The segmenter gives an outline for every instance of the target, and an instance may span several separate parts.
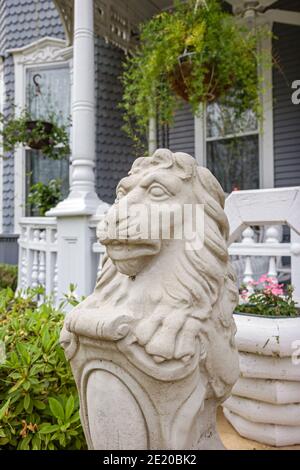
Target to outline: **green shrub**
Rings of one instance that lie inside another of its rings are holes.
[[[56,206],[56,205],[61,199],[61,187],[62,183],[61,180],[57,180],[53,179],[46,184],[39,182],[30,187],[30,191],[28,195],[28,205],[31,206],[32,210],[37,212],[37,215],[44,216],[47,211]]]
[[[86,445],[79,417],[79,402],[76,388],[69,365],[65,358],[63,350],[58,343],[59,335],[63,322],[63,314],[55,309],[47,299],[43,305],[38,306],[35,299],[39,289],[28,291],[26,298],[22,298],[19,294],[15,295],[11,289],[0,290],[0,343],[4,346],[0,368],[0,448],[10,450],[16,449],[25,450],[85,449]]]
[[[4,289],[8,287],[12,289],[12,290],[16,290],[17,286],[18,270],[17,266],[14,265],[0,264],[0,289]]]

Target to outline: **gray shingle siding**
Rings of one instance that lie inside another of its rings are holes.
[[[275,69],[273,73],[273,89],[274,105],[273,109],[274,117],[274,166],[275,186],[278,187],[300,185],[300,105],[294,105],[291,100],[291,96],[293,91],[291,87],[292,81],[300,79],[300,56],[298,52],[298,47],[300,43],[300,27],[280,24],[274,24],[274,34],[278,39],[273,41],[273,53],[279,61],[282,72]],[[298,1],[294,8],[300,10]],[[292,9],[290,4],[287,3],[287,8]]]
[[[2,224],[4,233],[13,232],[14,228],[14,160],[13,155],[7,155],[3,160],[3,197],[2,195],[3,204],[2,208],[3,218]],[[3,111],[6,116],[10,115],[12,111],[12,105],[14,98],[14,68],[13,57],[10,55],[5,58],[4,67],[4,76],[5,96],[4,109]]]
[[[0,53],[1,55],[4,49],[6,38],[6,9],[5,0],[0,0]]]
[[[96,38],[95,45],[95,55],[96,75],[95,79],[96,89],[96,101],[97,105],[96,116],[96,151],[97,155],[96,164],[96,188],[99,196],[104,202],[112,203],[115,198],[115,188],[120,179],[127,174],[134,159],[134,154],[131,141],[122,130],[123,122],[122,113],[118,106],[122,98],[122,86],[119,78],[122,72],[122,62],[124,59],[124,53],[119,49],[107,43],[101,38]]]
[[[0,36],[0,41],[1,53],[4,57],[4,81],[6,97],[6,102],[4,105],[4,113],[8,114],[12,112],[12,103],[14,99],[14,67],[12,55],[6,53],[7,49],[22,47],[34,41],[43,37],[48,36],[64,39],[64,32],[61,20],[52,0],[1,0],[0,9],[0,25],[1,29]],[[14,161],[11,157],[4,160],[3,165],[3,233],[13,232],[14,228]]]

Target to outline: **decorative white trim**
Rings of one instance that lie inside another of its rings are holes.
[[[71,70],[72,64],[72,47],[66,47],[66,41],[49,37],[45,37],[21,48],[16,49],[12,49],[8,51],[13,55],[15,68],[15,98],[16,112],[20,112],[26,104],[26,73],[27,69],[38,66],[47,68],[52,65],[68,65]],[[15,233],[20,233],[19,221],[25,214],[25,199],[26,179],[25,156],[25,151],[23,147],[18,147],[15,152],[15,159],[14,180],[15,188],[14,217]]]
[[[13,54],[15,63],[16,66],[20,64],[25,65],[31,64],[30,65],[38,63],[39,64],[43,64],[67,60],[64,53],[66,48],[65,47],[66,44],[64,40],[49,37],[45,37],[38,40],[28,45],[24,46],[20,48],[10,49],[6,52]],[[67,50],[72,52],[72,48],[68,47]]]
[[[0,156],[0,233],[2,233],[3,229],[3,158]],[[0,110],[1,114],[3,112],[3,108],[5,96],[4,79],[4,75],[3,60],[4,59],[0,58]],[[0,141],[0,155],[3,155],[2,154],[2,138]]]

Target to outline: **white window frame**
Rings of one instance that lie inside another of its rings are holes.
[[[259,140],[259,189],[274,188],[274,150],[273,127],[273,81],[272,79],[273,73],[272,69],[263,68],[257,72],[261,75],[266,92],[261,95],[263,114],[262,119],[257,133]],[[194,118],[195,137],[195,157],[199,165],[203,166],[207,166],[207,142],[214,140],[206,137],[206,113],[202,104],[198,115]],[[272,53],[272,38],[269,34],[268,37],[262,40],[260,47],[264,49],[265,55],[269,54],[270,60]],[[267,27],[272,31],[272,25],[270,22]],[[241,136],[247,135],[247,133],[241,133]],[[250,135],[255,135],[255,132],[251,132]]]
[[[26,74],[27,70],[37,67],[42,68],[47,68],[54,67],[58,65],[66,65],[70,68],[71,98],[72,101],[72,81],[73,59],[73,52],[72,47],[66,47],[66,42],[60,39],[49,37],[45,37],[21,48],[8,50],[12,54],[14,59],[15,85],[15,94],[14,103],[16,107],[16,113],[21,111],[26,105]],[[21,217],[25,216],[26,178],[26,150],[22,145],[15,149],[14,180],[14,227],[15,233],[20,233],[19,221]]]
[[[0,155],[1,153],[0,160],[0,233],[4,232],[3,231],[3,160],[2,156],[3,152],[2,139],[1,137],[0,144]],[[0,112],[2,113],[4,109],[5,90],[4,79],[4,69],[3,60],[1,56],[0,61]]]

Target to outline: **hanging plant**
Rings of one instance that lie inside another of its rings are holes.
[[[47,119],[36,119],[31,115],[27,109],[23,109],[17,116],[15,112],[12,117],[6,117],[0,113],[0,122],[1,124],[0,135],[3,141],[3,150],[4,154],[13,153],[16,146],[21,145],[35,149],[40,150],[43,156],[56,160],[68,157],[70,153],[68,126],[59,123],[59,117],[54,113],[48,114]]]
[[[257,66],[270,66],[263,54],[258,52],[258,38],[268,33],[262,30],[250,30],[238,24],[232,15],[223,11],[220,2],[216,0],[189,0],[185,2],[177,2],[173,10],[159,14],[141,27],[140,44],[132,55],[128,56],[122,78],[124,89],[123,107],[125,122],[125,130],[136,143],[140,144],[146,134],[150,117],[156,117],[160,125],[172,124],[174,114],[179,98],[189,102],[195,115],[199,113],[200,103],[209,103],[217,100],[223,104],[229,103],[237,118],[250,108],[260,116],[260,97],[262,86],[257,77]]]

